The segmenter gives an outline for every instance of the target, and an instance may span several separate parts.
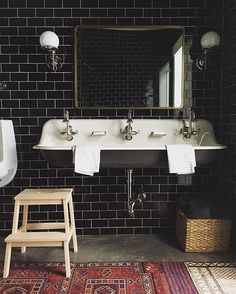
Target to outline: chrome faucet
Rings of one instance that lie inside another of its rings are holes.
[[[79,131],[73,131],[72,127],[69,123],[69,112],[66,110],[64,110],[64,117],[62,121],[62,122],[66,124],[65,131],[60,131],[60,134],[66,134],[66,139],[67,141],[71,141],[73,140],[73,136],[79,133],[77,132]]]
[[[184,120],[182,120],[183,124],[183,128],[180,129],[180,134],[183,134],[184,138],[184,139],[189,140],[193,134],[194,136],[197,135],[199,133],[199,129],[196,129],[196,123],[197,121],[195,113],[193,108],[191,106],[189,109],[189,114],[188,121]]]
[[[125,139],[129,141],[130,140],[134,137],[132,136],[135,135],[139,133],[139,131],[133,131],[132,125],[131,124],[133,123],[132,116],[132,110],[129,110],[128,113],[127,125],[124,130],[120,130],[121,132],[121,133],[125,135]]]

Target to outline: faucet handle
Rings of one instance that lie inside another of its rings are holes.
[[[68,122],[69,120],[69,111],[65,109],[64,110],[64,115],[63,122]]]
[[[127,122],[133,122],[132,117],[132,113],[133,113],[132,109],[129,109],[128,112],[128,117]]]
[[[193,107],[190,107],[189,109],[189,113],[190,121],[195,122],[197,122],[196,115],[196,114]]]

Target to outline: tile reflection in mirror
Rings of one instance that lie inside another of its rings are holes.
[[[75,74],[74,92],[75,94],[74,106],[84,108],[181,108],[183,100],[184,78],[184,31],[182,27],[178,26],[135,26],[122,27],[77,26],[75,29]]]

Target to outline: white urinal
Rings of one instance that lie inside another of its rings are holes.
[[[14,177],[16,173],[17,169],[17,159],[16,144],[13,126],[13,124],[11,120],[0,120],[0,187],[2,187],[8,184]]]

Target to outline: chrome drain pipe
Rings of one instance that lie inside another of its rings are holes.
[[[147,196],[145,192],[141,189],[140,190],[137,196],[138,197],[133,197],[132,194],[132,177],[133,169],[127,169],[127,183],[128,191],[127,189],[128,199],[127,204],[128,212],[130,217],[134,217],[134,206],[137,205],[141,205],[146,198]]]
[[[133,211],[134,204],[132,194],[132,177],[133,169],[127,169],[127,178],[128,194],[128,199],[127,204],[128,208],[128,212],[130,216],[130,217],[134,217],[134,209]]]

